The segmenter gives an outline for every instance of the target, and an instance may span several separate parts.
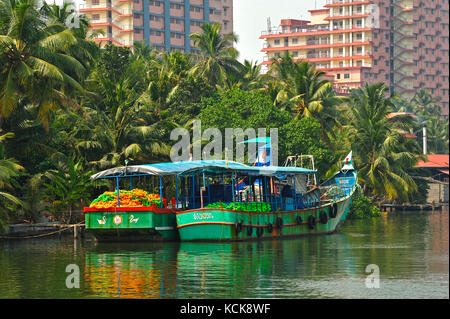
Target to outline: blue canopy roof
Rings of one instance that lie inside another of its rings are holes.
[[[318,171],[303,168],[295,167],[289,167],[267,166],[262,167],[254,166],[245,166],[245,167],[234,165],[229,163],[228,165],[224,164],[218,164],[201,167],[193,168],[185,171],[180,174],[182,176],[187,176],[198,175],[203,173],[218,174],[230,173],[234,172],[246,175],[257,176],[274,176],[278,178],[282,178],[286,175],[309,174],[314,174]]]
[[[210,161],[189,161],[162,163],[114,168],[97,173],[90,178],[93,180],[98,179],[134,176],[168,176],[172,175],[191,176],[205,173],[216,174],[220,174],[236,172],[238,173],[257,176],[276,176],[280,178],[284,175],[305,174],[313,174],[317,171],[302,168],[292,167],[274,167],[276,166],[260,167],[250,166],[236,162],[219,160],[214,160]]]
[[[214,165],[226,165],[226,161],[219,160],[213,161],[191,161],[173,162],[153,164],[122,167],[114,168],[103,171],[91,176],[92,180],[108,178],[112,178],[138,175],[141,176],[165,176],[181,174],[187,170],[209,166]],[[228,164],[236,168],[244,168],[249,166],[235,162],[228,162]]]
[[[239,144],[259,143],[260,144],[269,144],[269,146],[271,142],[271,138],[269,137],[266,137],[262,138],[257,138],[245,141]]]

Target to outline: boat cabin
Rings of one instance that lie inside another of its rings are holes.
[[[235,204],[258,207],[265,205],[267,211],[288,211],[321,206],[319,189],[314,185],[308,185],[308,181],[313,180],[307,175],[316,177],[317,171],[298,167],[278,167],[268,166],[264,167],[250,166],[235,162],[225,161],[187,161],[189,162],[165,163],[121,167],[104,171],[92,176],[92,180],[107,179],[114,179],[115,191],[118,195],[120,189],[132,189],[137,186],[145,188],[151,188],[150,192],[159,193],[160,198],[168,198],[168,208],[186,210],[204,208],[210,205],[228,205]],[[117,196],[117,207],[121,207],[119,196]]]

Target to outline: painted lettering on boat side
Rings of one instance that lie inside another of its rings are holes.
[[[205,220],[212,219],[215,217],[211,214],[213,213],[194,213],[193,218],[194,216],[194,220]]]

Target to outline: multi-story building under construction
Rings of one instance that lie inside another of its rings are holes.
[[[288,19],[282,20],[280,26],[263,32],[260,38],[266,40],[262,52],[266,52],[265,65],[271,64],[273,60],[287,53],[297,60],[306,60],[315,64],[317,68],[325,71],[334,78],[335,89],[339,93],[347,93],[350,89],[362,86],[366,83],[383,82],[394,92],[405,98],[410,98],[420,89],[427,89],[435,96],[440,97],[443,114],[448,116],[449,104],[449,5],[448,0],[395,0],[388,1],[374,0],[370,1],[328,0],[323,9],[309,10],[311,17],[309,21]]]
[[[80,12],[86,15],[90,22],[91,33],[101,30],[103,34],[98,33],[94,39],[102,45],[110,43],[122,46],[133,46],[135,42],[145,42],[162,51],[169,51],[175,49],[188,53],[193,52],[192,42],[189,37],[190,33],[201,32],[200,26],[206,22],[214,23],[218,22],[222,24],[222,32],[226,34],[233,31],[233,0],[87,0],[80,7]]]

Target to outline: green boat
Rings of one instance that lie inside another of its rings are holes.
[[[187,207],[180,202],[178,194],[178,175],[187,170],[212,165],[225,164],[225,161],[191,161],[187,162],[167,163],[119,167],[100,172],[92,176],[91,180],[109,180],[112,187],[116,186],[109,196],[115,195],[116,204],[108,208],[90,207],[84,208],[86,230],[90,233],[100,242],[124,242],[147,241],[179,241],[179,234],[176,223],[176,213]],[[131,207],[120,200],[122,192],[132,192],[135,186],[150,189],[158,193],[160,199],[173,198],[166,206],[161,199],[157,204],[148,202],[140,207]],[[171,183],[176,184],[176,195],[167,190]],[[237,165],[246,165],[235,163]]]
[[[113,198],[118,202],[107,207],[98,206],[84,208],[86,230],[94,235],[98,241],[233,241],[333,233],[345,219],[350,207],[352,195],[356,187],[356,172],[351,164],[346,166],[331,179],[319,187],[315,185],[317,170],[298,167],[251,166],[235,162],[223,161],[189,161],[184,162],[118,167],[92,175],[92,180],[109,179],[115,184],[115,190],[104,196]],[[159,192],[157,203],[144,200],[139,207],[130,207],[136,204],[135,198],[129,196],[128,201],[121,201],[121,192],[133,194],[133,186],[149,189],[154,192]],[[164,198],[171,198],[170,203]]]
[[[252,166],[243,167],[232,163],[218,163],[207,166],[192,168],[178,175],[185,180],[192,180],[191,187],[200,176],[203,181],[203,187],[198,187],[200,194],[188,189],[193,199],[183,198],[193,206],[198,195],[200,207],[176,212],[176,221],[181,241],[234,241],[267,239],[309,235],[329,234],[336,232],[340,224],[344,222],[349,211],[353,194],[356,189],[357,174],[351,163],[351,152],[344,167],[329,180],[319,186],[307,184],[311,175],[317,181],[317,171],[298,167]]]

